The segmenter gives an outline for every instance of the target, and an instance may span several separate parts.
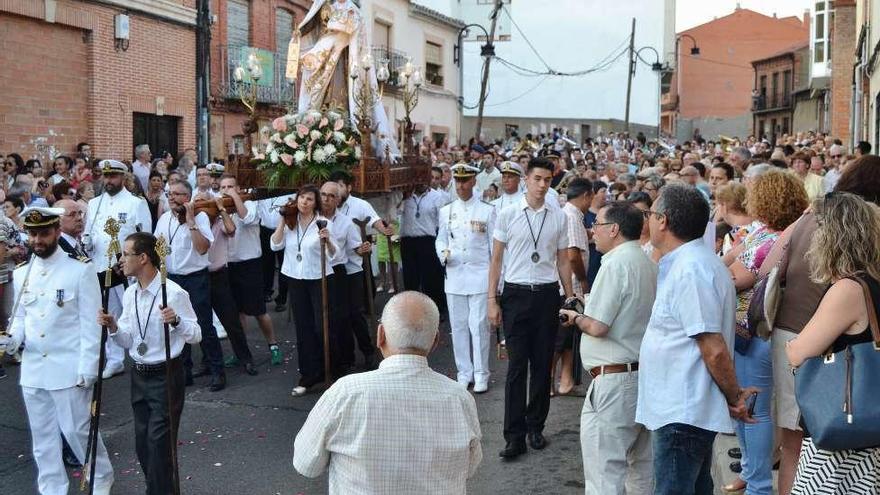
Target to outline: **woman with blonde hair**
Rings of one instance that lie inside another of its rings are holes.
[[[833,192],[816,201],[814,208],[818,226],[807,253],[812,281],[821,284],[830,284],[815,313],[797,337],[787,343],[785,350],[791,366],[797,367],[809,358],[821,355],[829,348],[834,352],[839,352],[848,346],[872,341],[868,310],[880,311],[880,209],[851,193]],[[843,494],[860,493],[877,493],[880,488],[880,448],[827,451],[816,446],[801,421],[804,436],[791,495],[803,495],[815,493]],[[869,287],[872,308],[868,308],[860,280]]]

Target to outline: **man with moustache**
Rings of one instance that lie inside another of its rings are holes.
[[[108,217],[114,217],[119,223],[119,239],[123,239],[132,233],[143,230],[148,230],[152,224],[152,218],[146,201],[132,194],[124,186],[128,169],[124,163],[114,160],[102,160],[98,167],[102,173],[103,193],[89,201],[82,240],[85,252],[93,259],[102,281],[103,271],[107,269],[107,252],[112,238],[103,230]],[[106,346],[107,358],[103,378],[108,379],[123,372],[124,350],[109,339]],[[119,316],[122,310],[121,303],[123,291],[128,281],[117,271],[113,278],[113,286],[108,298],[108,309],[111,314]],[[121,256],[117,256],[117,263]]]

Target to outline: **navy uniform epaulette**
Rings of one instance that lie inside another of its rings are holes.
[[[69,257],[84,263],[88,263],[92,261],[91,260],[88,256],[79,255],[75,253],[68,253]]]
[[[29,263],[30,259],[29,257],[28,259],[20,263],[15,266],[16,269],[27,265]]]

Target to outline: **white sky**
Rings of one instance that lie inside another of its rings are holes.
[[[738,2],[742,7],[771,16],[775,12],[779,18],[794,15],[802,18],[804,11],[810,7],[810,0],[739,0],[676,0],[676,33],[685,30],[712,20],[717,17],[722,17],[733,12]]]

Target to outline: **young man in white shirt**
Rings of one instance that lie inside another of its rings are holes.
[[[420,184],[406,194],[398,205],[398,211],[400,215],[400,230],[401,260],[403,268],[404,289],[421,291],[431,297],[444,315],[446,308],[446,302],[443,290],[443,268],[437,256],[435,248],[436,236],[438,231],[439,209],[447,203],[447,195]]]
[[[489,277],[488,319],[491,325],[503,327],[509,359],[505,399],[504,434],[507,446],[498,455],[510,460],[526,452],[526,438],[533,449],[540,450],[547,445],[543,430],[549,409],[550,389],[550,370],[560,306],[559,286],[561,282],[566,299],[573,297],[570,265],[566,251],[568,247],[566,218],[560,209],[549,208],[544,201],[553,176],[553,165],[543,157],[530,160],[526,177],[526,193],[520,204],[503,209],[497,218]],[[500,301],[497,296],[503,263],[504,289]]]

